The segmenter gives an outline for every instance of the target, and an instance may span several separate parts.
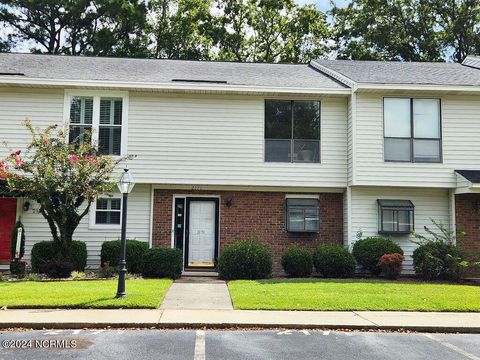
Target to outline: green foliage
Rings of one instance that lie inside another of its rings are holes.
[[[218,31],[219,55],[220,59],[239,61],[277,62],[306,62],[325,54],[327,50],[325,43],[329,35],[329,31],[326,21],[326,16],[313,5],[298,6],[294,0],[225,0],[219,2],[219,7],[224,15],[217,19],[220,25]]]
[[[88,214],[91,204],[99,195],[107,193],[113,189],[114,184],[110,176],[115,166],[120,160],[113,161],[110,156],[98,156],[94,147],[89,141],[76,141],[70,145],[65,141],[67,129],[58,131],[54,125],[43,130],[35,129],[30,122],[26,120],[26,128],[30,131],[32,139],[25,153],[20,150],[12,152],[4,162],[0,162],[3,166],[0,170],[6,176],[9,188],[14,191],[18,191],[39,204],[39,212],[47,221],[54,241],[60,245],[64,258],[68,258],[73,235],[81,220]],[[4,165],[8,163],[10,167]]]
[[[111,266],[109,262],[108,261],[101,264],[103,265],[97,270],[97,277],[100,278],[110,278],[114,277],[118,275],[118,266]]]
[[[307,277],[311,276],[312,272],[313,262],[312,254],[311,250],[305,248],[298,245],[293,245],[288,248],[285,251],[282,255],[282,266],[286,274],[287,274],[293,277]]]
[[[72,280],[76,281],[83,280],[85,278],[86,274],[84,272],[74,271],[71,274]]]
[[[64,258],[59,244],[53,241],[43,241],[33,245],[31,255],[31,261],[32,271],[36,273],[46,273],[46,266],[52,268],[51,263],[57,263]],[[65,262],[71,262],[72,266],[72,270],[81,271],[85,270],[87,259],[87,251],[86,244],[81,241],[72,241],[70,248],[70,257]]]
[[[10,262],[10,273],[14,275],[18,275],[18,276],[22,277],[25,275],[26,271],[26,262],[21,260],[20,261],[16,260],[14,260]]]
[[[149,26],[149,31],[154,39],[153,44],[153,56],[160,58],[178,59],[201,60],[207,60],[211,58],[211,50],[214,44],[214,30],[215,22],[214,17],[211,13],[213,0],[153,0],[151,3],[153,10],[154,16]]]
[[[11,259],[15,259],[16,250],[18,233],[19,229],[22,229],[21,241],[20,252],[18,259],[20,259],[24,256],[25,246],[25,229],[23,225],[20,220],[18,220],[15,225],[12,231],[11,242],[11,249],[10,253],[11,255]]]
[[[361,265],[364,269],[369,271],[376,275],[381,274],[381,269],[378,265],[380,257],[386,254],[390,254],[397,253],[403,255],[403,251],[399,245],[392,240],[381,237],[368,237],[368,238],[357,240],[353,246],[352,253],[359,265]]]
[[[419,246],[413,251],[413,263],[416,274],[428,279],[442,279],[457,280],[461,279],[467,269],[472,266],[478,265],[478,263],[470,262],[466,260],[466,256],[456,244],[457,239],[463,237],[464,233],[460,232],[456,234],[441,223],[431,220],[436,229],[433,230],[425,226],[424,229],[428,236],[415,233],[414,235],[416,239],[415,243]]]
[[[333,18],[334,40],[337,45],[338,57],[343,58],[363,60],[429,61],[439,61],[450,60],[449,54],[453,52],[453,60],[460,63],[469,54],[477,54],[480,49],[480,33],[476,30],[480,22],[480,3],[476,0],[445,1],[441,0],[400,0],[396,1],[372,0],[353,0],[345,7],[334,7],[331,12]]]
[[[345,277],[353,275],[355,268],[355,260],[352,254],[349,253],[347,249],[339,245],[320,245],[315,250],[313,256],[313,262],[317,272],[326,277]]]
[[[167,278],[176,279],[180,277],[183,266],[183,255],[181,250],[168,248],[153,248],[147,250],[143,255],[141,268],[143,276],[149,278]]]
[[[44,272],[48,277],[53,278],[66,278],[70,277],[72,272],[74,269],[73,263],[71,261],[60,258],[56,258],[58,259],[53,259],[46,262],[46,263],[43,267]]]
[[[149,247],[148,243],[142,241],[132,240],[126,240],[126,255],[127,271],[131,273],[141,273],[142,271],[141,267],[143,254]],[[102,266],[108,262],[110,266],[118,267],[120,260],[120,240],[115,240],[113,241],[107,241],[102,244],[101,253],[101,262]]]
[[[147,43],[145,31],[146,24],[147,6],[145,2],[140,0],[10,0],[4,0],[0,9],[0,23],[15,29],[4,46],[9,47],[17,44],[22,45],[28,44],[32,52],[45,52],[51,54],[64,54],[73,55],[92,54],[122,56],[144,56]]]
[[[221,278],[229,280],[242,279],[261,279],[270,276],[272,269],[272,258],[270,250],[265,246],[259,242],[255,235],[251,238],[253,239],[238,241],[230,245],[225,246],[224,250],[221,252],[218,263],[219,274]]]
[[[402,270],[402,265],[404,260],[404,256],[395,252],[394,254],[386,254],[380,257],[378,265],[381,269],[386,278],[393,280],[398,278]]]

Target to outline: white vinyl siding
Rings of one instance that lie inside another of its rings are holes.
[[[151,185],[137,185],[129,196],[127,219],[127,238],[148,242],[150,233],[150,215]],[[117,240],[120,238],[120,228],[116,229],[109,228],[105,229],[98,228],[92,229],[89,228],[89,216],[87,215],[82,221],[74,234],[74,240],[84,241],[87,245],[88,257],[87,266],[95,268],[100,265],[100,254],[101,246],[104,241]],[[31,249],[34,243],[47,240],[52,240],[51,234],[48,226],[42,215],[37,212],[39,205],[32,201],[29,211],[21,214],[22,221],[25,227],[26,243],[26,247],[25,258],[30,262],[30,257]],[[94,213],[94,206],[90,211]]]
[[[8,154],[10,150],[24,150],[31,140],[31,136],[28,130],[24,126],[24,122],[26,118],[30,119],[33,126],[37,127],[44,128],[55,123],[61,125],[63,118],[63,90],[39,89],[5,88],[0,88],[0,158],[4,158]],[[7,146],[2,145],[7,141]]]
[[[353,151],[355,176],[353,185],[440,187],[451,188],[456,187],[455,169],[480,169],[480,127],[473,124],[480,124],[480,97],[476,96],[444,95],[433,94],[417,96],[409,96],[415,98],[440,98],[442,115],[442,143],[443,163],[389,163],[384,161],[383,126],[383,94],[357,93],[357,100],[355,145]],[[395,97],[395,94],[388,94],[389,97]],[[398,97],[409,95],[404,93]]]
[[[432,227],[431,219],[444,223],[449,229],[450,223],[450,199],[449,190],[445,189],[422,189],[400,188],[371,187],[363,188],[355,187],[351,189],[352,197],[351,201],[352,211],[351,234],[350,245],[352,246],[356,240],[356,235],[359,230],[363,233],[363,237],[374,236],[378,236],[378,208],[377,199],[409,200],[415,205],[414,214],[414,221],[415,231],[420,234],[424,234],[424,226]],[[412,254],[417,245],[410,240],[414,240],[413,236],[409,235],[390,235],[402,248],[405,254],[404,269],[408,272],[412,272]]]
[[[264,97],[245,97],[168,95],[131,92],[129,108],[129,153],[137,155],[136,159],[129,164],[138,182],[195,185],[233,185],[345,187],[347,166],[346,143],[346,98],[327,97],[318,99],[321,103],[321,163],[264,163]]]

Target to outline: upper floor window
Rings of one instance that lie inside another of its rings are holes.
[[[265,100],[265,162],[301,162],[316,163],[320,162],[320,101],[296,101],[274,100]]]
[[[98,152],[101,154],[119,156],[125,153],[124,149],[126,140],[124,132],[121,128],[125,126],[125,101],[124,97],[82,96],[73,95],[69,99],[69,115],[70,119],[69,134],[69,142],[82,141],[91,141],[98,146]]]
[[[385,98],[384,103],[384,157],[385,161],[401,162],[425,162],[430,163],[437,162],[441,162],[441,128],[440,99]]]

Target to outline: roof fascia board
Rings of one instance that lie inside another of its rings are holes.
[[[280,87],[268,86],[225,85],[188,84],[168,83],[127,82],[88,80],[43,79],[37,78],[22,78],[5,76],[0,78],[0,85],[20,85],[62,87],[110,88],[130,90],[159,90],[182,91],[228,92],[241,93],[267,93],[269,92],[291,94],[289,93],[302,94],[322,94],[349,95],[352,91],[347,88],[343,89],[323,88]]]
[[[313,59],[310,63],[311,66],[321,72],[333,78],[347,86],[351,88],[354,93],[356,90],[357,84],[355,81],[348,77],[323,65],[320,64],[314,60]]]
[[[404,84],[380,84],[362,83],[358,83],[355,91],[370,90],[389,90],[393,91],[397,90],[414,91],[432,91],[455,92],[469,92],[480,93],[480,86],[468,85],[426,85]]]

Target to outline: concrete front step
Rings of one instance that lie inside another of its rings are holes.
[[[183,271],[182,274],[182,278],[183,276],[192,277],[217,277],[219,276],[218,272],[210,271]]]

